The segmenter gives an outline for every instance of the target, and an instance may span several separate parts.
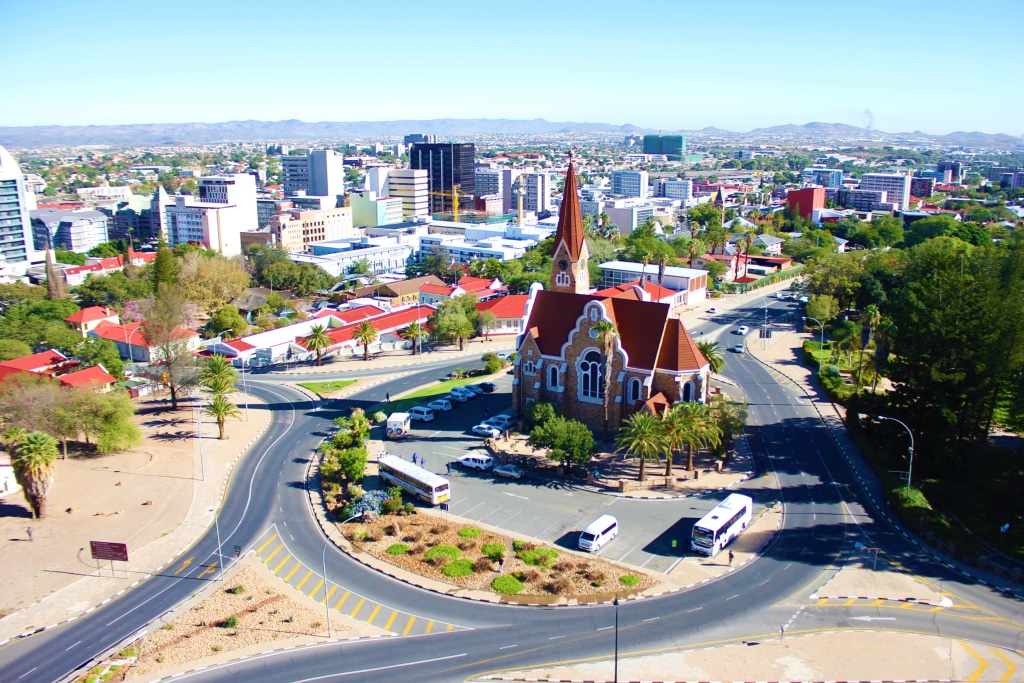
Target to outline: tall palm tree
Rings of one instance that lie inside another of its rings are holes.
[[[712,374],[720,374],[725,366],[725,358],[723,353],[721,343],[709,340],[701,340],[697,342],[698,348],[710,365],[710,370]]]
[[[412,352],[414,356],[418,353],[421,340],[427,336],[425,327],[417,322],[415,322],[399,331],[399,336],[405,340],[412,341]]]
[[[214,418],[217,422],[219,430],[219,440],[226,440],[225,431],[225,423],[227,418],[234,417],[240,419],[241,413],[236,404],[232,403],[223,394],[213,395],[210,403],[204,410],[204,412]]]
[[[694,268],[694,259],[698,256],[703,254],[706,248],[702,240],[691,238],[687,246],[689,257],[689,262],[690,268]]]
[[[620,431],[615,441],[618,448],[616,452],[628,452],[633,454],[634,460],[639,456],[640,462],[638,481],[646,481],[646,463],[649,458],[658,464],[661,456],[668,453],[663,425],[661,419],[645,410],[634,414],[629,417]]]
[[[594,327],[598,335],[598,340],[602,343],[605,366],[603,377],[603,386],[602,390],[604,406],[604,431],[607,436],[610,419],[610,409],[611,403],[610,396],[613,368],[614,352],[618,334],[615,324],[607,320],[599,320]],[[625,405],[621,407],[624,414]]]
[[[369,321],[362,321],[356,328],[353,334],[353,339],[364,346],[364,360],[368,362],[368,345],[378,339],[378,329]]]
[[[199,374],[199,383],[210,393],[216,395],[226,394],[233,386],[237,379],[237,371],[223,355],[214,355],[207,362]]]
[[[721,432],[714,418],[713,412],[709,405],[693,402],[681,402],[672,407],[672,412],[679,414],[678,419],[682,422],[687,444],[687,470],[694,471],[694,455],[696,450],[714,446],[721,442]]]
[[[857,375],[857,391],[860,392],[862,386],[861,377],[866,366],[864,356],[866,350],[870,343],[876,329],[881,319],[881,314],[878,308],[875,304],[870,304],[864,308],[862,315],[862,324],[860,356]]]
[[[10,457],[16,480],[21,487],[35,518],[45,517],[46,507],[46,498],[53,481],[54,462],[58,454],[58,441],[44,432],[36,431],[19,436],[15,444]]]
[[[687,423],[680,412],[668,409],[662,417],[662,424],[667,450],[665,477],[672,477],[673,460],[676,452],[683,450],[688,443]]]
[[[310,329],[310,334],[305,340],[306,347],[316,353],[317,361],[317,366],[321,366],[322,354],[323,350],[327,349],[331,345],[333,341],[326,331],[325,326],[321,325],[313,325]]]
[[[747,421],[748,415],[746,402],[738,402],[727,399],[724,394],[718,394],[711,404],[711,412],[721,435],[720,445],[726,446],[731,445],[735,437],[742,433]]]

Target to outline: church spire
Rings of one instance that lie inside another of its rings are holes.
[[[571,260],[579,260],[583,249],[585,234],[582,219],[572,158],[570,153],[568,169],[565,182],[563,198],[560,209],[559,220],[554,242],[554,250],[557,252],[560,243],[564,242]]]

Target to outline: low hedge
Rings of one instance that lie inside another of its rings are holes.
[[[441,571],[447,577],[454,578],[471,575],[474,570],[474,561],[464,558],[462,559],[457,559],[444,566]]]
[[[524,590],[524,586],[522,582],[510,575],[502,575],[495,578],[491,583],[491,589],[498,593],[506,595],[516,595]]]
[[[434,547],[424,553],[424,559],[429,560],[433,560],[441,556],[451,562],[458,560],[461,555],[461,551],[458,547],[451,545],[446,545],[442,544]]]
[[[387,548],[386,551],[388,555],[397,556],[403,555],[407,554],[409,550],[409,546],[404,543],[395,543]]]
[[[504,544],[498,543],[485,543],[481,549],[481,553],[493,561],[498,561],[502,560],[506,552],[506,548]]]
[[[463,527],[457,531],[457,535],[462,538],[469,539],[473,539],[478,537],[483,533],[479,528],[471,527]]]
[[[534,548],[536,549],[523,550],[519,552],[517,556],[526,564],[533,566],[548,567],[557,559],[558,555],[557,551],[549,548]]]
[[[636,575],[627,574],[620,577],[619,580],[622,584],[629,587],[633,587],[639,584],[640,580]]]

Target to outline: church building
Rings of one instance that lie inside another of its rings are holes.
[[[524,333],[519,337],[513,385],[513,408],[520,415],[532,402],[554,403],[557,413],[606,432],[618,430],[625,419],[638,410],[660,410],[679,401],[706,401],[710,374],[709,364],[680,320],[672,317],[669,304],[651,301],[651,295],[639,286],[596,292],[590,287],[587,250],[574,170],[570,159],[553,251],[553,268],[549,290],[539,283],[532,285],[526,307]]]

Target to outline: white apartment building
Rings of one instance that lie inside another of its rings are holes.
[[[518,211],[518,203],[517,192],[523,192],[523,210],[536,213],[551,211],[551,181],[549,172],[526,171],[521,173],[514,183],[515,187],[512,198],[512,211]]]
[[[427,216],[429,212],[429,171],[420,169],[398,169],[390,167],[374,167],[367,170],[363,187],[381,197],[401,198],[401,215],[406,219],[416,216]]]
[[[127,201],[131,199],[131,188],[127,186],[112,187],[108,186],[98,186],[96,187],[84,187],[76,189],[76,193],[82,201],[104,202],[113,201]]]
[[[85,253],[109,240],[107,217],[103,212],[90,209],[66,210],[42,209],[30,212],[34,233],[34,242],[36,250],[45,251],[48,247],[80,253]]]
[[[197,192],[199,203],[230,205],[236,207],[240,230],[258,230],[257,189],[256,178],[248,174],[231,174],[220,176],[204,176],[199,179]]]
[[[684,206],[692,201],[693,197],[693,181],[689,179],[675,178],[659,178],[655,180],[655,196],[664,197],[681,200]]]
[[[895,173],[866,173],[861,176],[859,189],[865,191],[883,191],[887,193],[887,201],[895,206],[897,210],[909,210],[910,187],[911,177]]]
[[[649,173],[645,171],[636,171],[614,170],[611,175],[611,194],[626,197],[637,197],[642,199],[648,196]]]
[[[36,209],[35,195],[27,187],[19,165],[5,148],[0,145],[0,277],[20,277],[26,274],[30,266],[43,260],[44,254],[35,250],[30,212]]]
[[[191,196],[176,196],[174,204],[166,207],[166,226],[168,242],[170,246],[192,242],[217,251],[226,257],[241,254],[241,233],[247,226],[242,219],[242,214],[235,205],[200,202],[195,201]]]
[[[307,193],[312,196],[331,197],[336,197],[345,193],[345,174],[343,166],[344,157],[333,150],[315,150],[308,153],[309,177],[309,183]]]

